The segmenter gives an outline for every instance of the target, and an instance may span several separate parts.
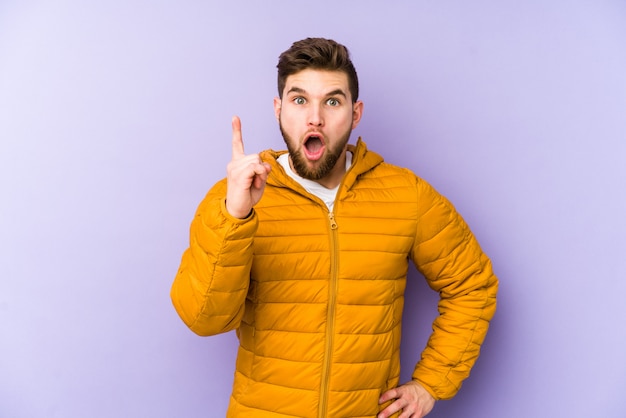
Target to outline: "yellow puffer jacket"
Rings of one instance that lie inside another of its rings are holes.
[[[413,376],[439,400],[454,396],[476,359],[495,308],[497,281],[489,262],[463,220],[445,198],[408,170],[384,163],[380,156],[370,151],[360,139],[356,147],[350,146],[354,161],[340,186],[333,213],[286,174],[276,160],[279,152],[265,151],[261,158],[273,165],[265,192],[250,218],[241,220],[231,217],[224,208],[226,181],[218,182],[201,203],[191,226],[190,246],[185,252],[170,294],[177,311],[186,324],[199,335],[211,335],[236,329],[240,342],[233,388],[228,417],[339,417],[374,417],[381,409],[377,401],[383,392],[398,385],[400,372],[399,355],[404,294],[409,258],[413,261],[433,289],[441,294],[440,316],[435,320],[431,337]]]

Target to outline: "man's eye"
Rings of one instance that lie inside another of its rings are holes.
[[[305,104],[305,102],[306,102],[304,98],[300,97],[296,97],[293,101],[295,102],[293,103],[300,105]]]
[[[327,100],[327,104],[331,106],[337,106],[339,105],[339,101],[336,99],[332,98]]]

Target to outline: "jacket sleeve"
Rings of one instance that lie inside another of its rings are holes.
[[[493,272],[490,260],[483,252],[468,226],[449,201],[434,190],[429,184],[417,178],[418,216],[416,239],[412,256],[415,265],[424,276],[431,288],[441,294],[438,306],[439,316],[433,321],[433,331],[414,371],[413,378],[421,383],[438,399],[449,399],[455,395],[478,357],[481,345],[486,335],[489,323],[495,312],[498,281]]]
[[[184,253],[170,293],[173,304],[180,317],[190,329],[199,335],[207,336],[229,331],[238,327],[243,314],[248,287],[253,254],[253,238],[258,225],[258,221],[254,212],[247,218],[242,220],[230,216],[225,207],[225,180],[215,185],[198,207],[190,228],[190,240],[189,247]]]

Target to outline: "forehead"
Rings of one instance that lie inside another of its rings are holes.
[[[322,95],[332,91],[341,90],[348,96],[350,94],[349,87],[348,77],[346,73],[341,71],[334,71],[310,69],[306,69],[288,76],[285,83],[285,87],[283,93],[288,93],[294,89],[299,89],[311,94],[317,94]]]

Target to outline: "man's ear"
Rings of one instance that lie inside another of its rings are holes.
[[[280,116],[282,101],[279,97],[275,97],[274,100],[273,105],[274,103],[274,108],[275,116],[277,120],[280,120]]]
[[[353,104],[353,116],[352,129],[354,130],[358,125],[361,119],[363,112],[363,108],[364,106],[362,101],[358,101]]]

